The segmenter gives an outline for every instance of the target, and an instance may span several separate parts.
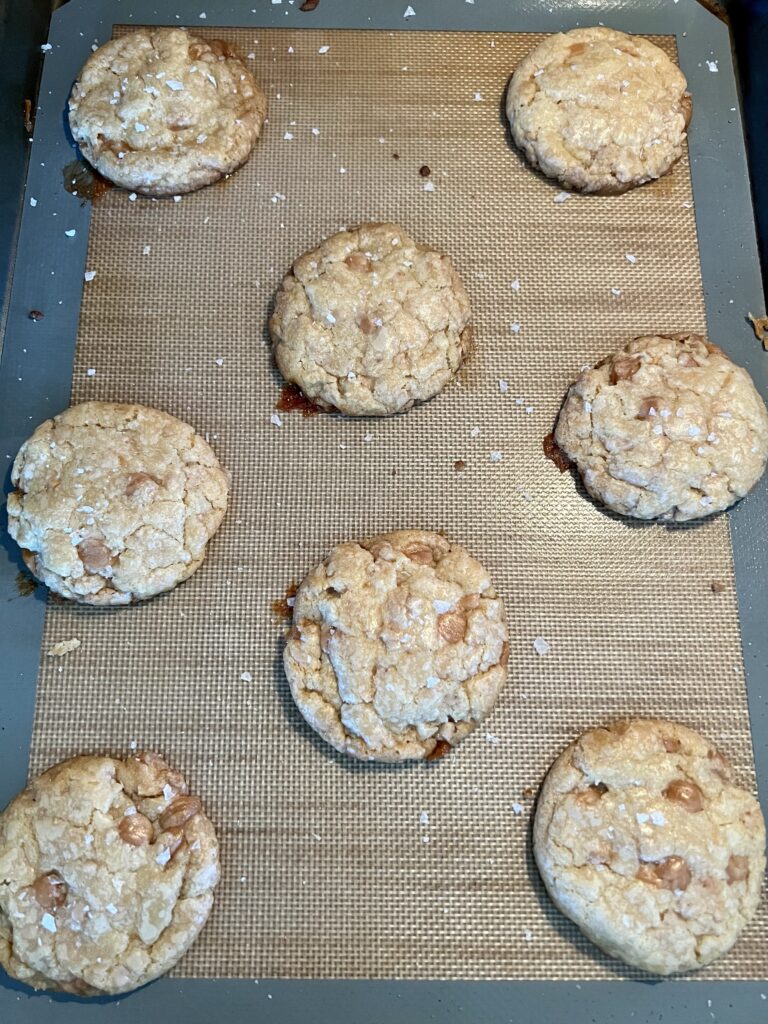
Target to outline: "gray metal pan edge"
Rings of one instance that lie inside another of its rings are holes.
[[[537,0],[414,0],[415,16],[404,20],[405,1],[382,3],[324,0],[312,15],[300,12],[298,2],[255,0],[256,7],[230,0],[182,0],[172,5],[151,0],[71,0],[54,15],[41,88],[0,369],[0,452],[8,470],[18,447],[35,424],[67,406],[86,258],[90,210],[77,205],[63,189],[60,170],[72,155],[64,124],[64,103],[72,82],[93,43],[106,41],[116,23],[280,26],[400,30],[557,31],[602,21],[628,32],[676,34],[681,64],[697,103],[689,143],[709,335],[749,370],[763,394],[768,395],[768,364],[745,321],[746,312],[762,312],[763,302],[742,124],[728,29],[694,0],[619,0],[612,2]],[[4,1022],[126,1020],[204,1022],[223,1012],[234,1022],[257,1019],[322,1024],[340,1019],[379,1024],[448,1020],[495,1022],[569,1021],[573,1024],[666,1020],[681,1024],[711,1020],[753,1024],[768,1015],[768,984],[729,982],[443,982],[283,980],[161,980],[125,998],[90,1002],[32,992],[0,976],[0,1020]],[[0,658],[5,670],[0,696],[0,807],[25,784],[45,600],[19,600],[15,579],[21,562],[5,533],[0,561]],[[768,804],[768,654],[763,618],[768,594],[768,486],[766,481],[730,514],[751,722],[759,791],[764,805]],[[27,313],[44,304],[46,319],[34,324]],[[706,61],[717,61],[715,74]]]

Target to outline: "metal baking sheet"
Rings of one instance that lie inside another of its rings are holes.
[[[722,287],[725,284],[727,298],[722,304],[722,311],[713,308],[713,295],[709,290],[708,270],[707,270],[707,221],[711,218],[715,222],[712,227],[720,232],[722,253],[723,225],[717,223],[718,218],[712,204],[706,204],[707,187],[712,187],[713,181],[708,184],[708,153],[710,153],[710,161],[712,160],[711,151],[718,154],[717,160],[720,162],[718,173],[714,175],[716,179],[726,172],[724,162],[728,161],[728,181],[734,193],[718,194],[718,204],[724,204],[726,221],[729,228],[736,229],[733,218],[741,211],[740,232],[730,236],[734,242],[738,242],[742,253],[745,237],[751,246],[754,254],[754,241],[749,215],[749,191],[745,180],[745,170],[743,165],[743,151],[739,125],[737,121],[737,111],[731,111],[730,106],[737,106],[734,93],[727,108],[727,118],[723,104],[733,90],[732,70],[729,65],[729,55],[722,41],[722,26],[699,10],[695,4],[676,5],[674,12],[666,5],[644,11],[644,22],[641,16],[639,25],[638,19],[640,11],[626,11],[620,8],[614,8],[609,15],[603,10],[590,10],[589,24],[601,19],[603,14],[610,24],[618,27],[648,34],[667,34],[676,36],[680,59],[695,98],[696,112],[690,144],[692,174],[701,263],[701,279],[703,284],[703,297],[707,300],[707,322],[711,336],[728,350],[738,360],[747,365],[760,385],[765,383],[765,374],[763,374],[761,379],[758,363],[760,358],[760,351],[745,326],[740,322],[743,314],[743,303],[750,305],[750,308],[761,308],[756,262],[753,270],[748,261],[742,266],[743,274],[736,279],[737,266],[732,259],[725,261],[726,271],[732,271],[734,278],[728,289],[727,274],[724,275],[722,268],[718,268],[717,284]],[[55,44],[46,70],[46,79],[50,79],[52,71],[56,70],[56,62],[51,57],[56,52],[56,42],[59,35],[61,41],[58,44],[61,50],[66,51],[67,67],[60,67],[56,78],[49,85],[46,80],[43,82],[43,110],[38,121],[37,140],[34,152],[28,196],[44,196],[47,214],[68,217],[67,227],[77,226],[78,232],[74,246],[70,246],[68,250],[60,246],[55,254],[56,237],[59,233],[63,240],[63,226],[60,231],[52,229],[47,221],[47,231],[43,230],[41,237],[45,237],[51,250],[50,262],[41,263],[37,268],[39,272],[34,278],[34,294],[39,296],[44,285],[49,296],[52,291],[57,291],[60,287],[61,311],[49,325],[49,318],[42,325],[35,325],[36,328],[45,326],[49,338],[53,332],[57,340],[56,352],[61,356],[61,362],[50,368],[53,373],[50,382],[34,377],[46,368],[35,368],[34,374],[28,367],[23,356],[29,355],[30,345],[37,346],[38,351],[46,344],[46,334],[31,336],[16,352],[20,369],[13,377],[13,366],[8,361],[9,353],[12,355],[14,343],[23,329],[29,332],[29,322],[26,325],[24,319],[28,310],[40,302],[25,305],[28,296],[20,295],[20,306],[13,306],[19,297],[18,292],[25,287],[25,278],[20,278],[17,269],[4,356],[2,379],[0,379],[0,387],[10,386],[17,411],[19,394],[24,394],[24,400],[30,403],[29,420],[18,412],[14,418],[7,415],[11,408],[4,405],[2,427],[4,428],[1,435],[6,443],[6,452],[11,458],[18,444],[29,431],[29,422],[36,422],[67,404],[72,369],[73,348],[77,333],[78,305],[73,300],[66,283],[61,287],[61,276],[72,272],[73,267],[70,264],[76,264],[70,285],[76,285],[78,295],[82,284],[82,272],[85,267],[85,235],[89,210],[86,208],[75,211],[70,197],[58,195],[60,189],[60,167],[67,161],[61,158],[69,155],[66,139],[60,134],[60,103],[50,115],[50,126],[46,132],[46,105],[45,105],[46,86],[51,90],[51,94],[66,97],[70,84],[88,48],[81,42],[80,47],[65,44],[67,19],[62,15],[70,14],[69,30],[76,36],[84,31],[85,19],[83,13],[73,14],[78,4],[71,4],[58,15],[58,22],[52,28],[51,42]],[[488,32],[488,43],[497,37],[492,34],[506,29],[511,32],[556,31],[571,26],[577,23],[578,18],[568,17],[567,12],[560,13],[560,8],[552,13],[537,5],[528,9],[524,13],[516,12],[513,18],[509,11],[505,12],[499,9],[489,10],[493,5],[484,5],[482,10],[471,10],[472,5],[466,5],[466,11],[458,9],[455,12],[443,5],[438,12],[434,5],[417,6],[417,16],[404,22],[399,11],[396,18],[393,15],[389,20],[395,28],[402,28],[412,32],[414,29],[429,30],[433,29],[464,29],[465,31],[478,31]],[[476,290],[479,295],[479,309],[486,307],[488,298],[486,294],[488,286],[479,275],[475,282],[473,278],[475,272],[482,274],[485,254],[472,252],[464,257],[464,265],[460,251],[462,248],[448,227],[440,227],[440,218],[428,212],[420,212],[424,207],[409,205],[414,198],[403,199],[402,204],[410,212],[400,218],[413,226],[416,235],[440,244],[454,254],[467,281],[474,299]],[[188,401],[184,403],[184,398],[174,393],[173,383],[158,381],[159,390],[153,390],[154,386],[150,380],[132,378],[130,368],[110,378],[108,373],[101,383],[98,372],[93,383],[96,385],[95,397],[126,397],[124,392],[126,385],[130,385],[131,395],[136,400],[150,400],[184,417],[185,414],[201,428],[207,427],[215,431],[217,426],[199,422],[195,414],[195,401]],[[761,514],[765,493],[764,486],[748,502],[743,503],[729,518],[734,539],[734,552],[739,601],[742,636],[748,657],[746,657],[746,671],[750,669],[751,635],[748,632],[751,598],[755,597],[743,588],[749,588],[751,581],[753,585],[761,586],[757,571],[743,572],[739,550],[739,536],[749,536],[749,529],[759,529],[760,521],[750,526],[751,518]],[[75,376],[74,393],[78,399],[87,395],[82,377],[86,365],[102,356],[105,366],[117,367],[111,345],[117,339],[99,337],[98,328],[104,321],[98,322],[99,302],[101,303],[100,313],[104,314],[103,302],[110,303],[109,281],[105,283],[105,291],[99,301],[90,295],[83,306]],[[25,679],[18,679],[19,689],[23,689],[28,698],[28,707],[31,715],[31,691],[36,675],[40,647],[40,617],[33,624],[31,606],[38,614],[43,610],[34,598],[25,601],[10,600],[7,606],[13,614],[33,627],[35,633],[30,638],[25,665],[19,664],[19,669],[25,672]],[[556,394],[562,393],[564,383],[567,383],[567,369],[556,363],[557,348],[553,346],[553,351],[547,354],[546,368],[553,372],[558,382],[552,381],[549,390],[545,387],[533,398],[535,411],[538,406],[539,412],[534,414],[534,419],[528,419],[529,426],[514,428],[523,432],[525,449],[530,450],[531,439],[544,432],[535,417],[541,415],[543,423],[548,413],[547,401],[554,401]],[[78,736],[67,732],[66,721],[58,732],[46,731],[45,722],[42,723],[42,732],[36,730],[37,744],[33,760],[36,755],[42,764],[46,761],[46,755],[50,754],[53,750],[59,750],[58,746],[55,745],[59,742],[61,753],[71,753],[73,749],[77,748]],[[670,303],[670,310],[685,311],[688,327],[704,326],[697,321],[703,314],[698,283],[685,279],[685,267],[679,267],[681,298],[679,304]],[[300,572],[302,567],[305,567],[314,557],[322,553],[329,540],[340,540],[339,532],[329,532],[325,526],[309,532],[312,535],[304,551],[300,549],[293,556],[296,563],[290,565],[291,571]],[[426,957],[426,966],[421,970],[410,962],[404,970],[386,961],[386,957],[379,973],[373,972],[375,977],[445,977],[436,956]],[[276,267],[271,271],[268,265],[264,267],[264,274],[273,273],[276,275],[275,282],[282,271],[284,264],[299,251],[302,249],[306,244],[312,244],[307,234],[309,220],[294,240],[289,232],[296,229],[295,224],[288,223],[289,218],[286,217],[288,235],[286,236],[285,252],[279,247],[279,257],[275,255]],[[65,693],[62,686],[56,684],[55,676],[50,671],[44,673],[41,697],[46,698],[42,707],[43,718],[46,710],[62,721],[67,717],[66,701],[61,703],[61,696]],[[259,11],[259,20],[263,26],[269,21],[281,29],[295,26],[297,31],[308,25],[307,15],[294,10],[288,4],[269,5],[276,8],[284,7],[284,10]],[[487,545],[487,559],[497,572],[504,572],[504,535],[497,537],[492,527],[484,531],[481,524],[478,524],[476,532],[477,541],[474,546],[485,543]],[[510,999],[514,997],[516,1007],[519,999],[511,994],[520,986],[520,992],[528,992],[531,996],[540,989],[535,982],[502,982],[500,985],[486,985],[483,1003],[495,992],[499,993],[498,1014],[505,1014]],[[315,30],[319,27],[330,29],[364,27],[373,27],[367,22],[360,26],[360,21],[343,17],[342,4],[330,4],[325,12],[320,7],[312,16],[327,13],[325,20],[312,20],[311,28]],[[22,783],[28,765],[29,723],[27,727],[27,732],[5,777],[9,780],[7,796],[3,796],[8,799]],[[147,998],[153,1000],[152,1006],[160,1006],[159,1001],[164,996],[158,993],[176,991],[181,983],[185,990],[188,985],[190,991],[200,992],[200,986],[208,983],[184,979],[183,982],[167,979],[130,998],[133,1005],[133,1000]],[[343,949],[341,963],[341,972],[333,956],[328,959],[329,967],[325,970],[315,961],[305,965],[302,973],[301,965],[295,966],[290,973],[316,978],[337,976],[346,972],[359,977],[360,971],[344,971]],[[209,29],[212,25],[244,25],[244,18],[226,10],[226,5],[206,5],[206,18],[200,19],[200,24]],[[370,513],[360,513],[359,511],[344,513],[341,518],[336,520],[336,528],[341,529],[342,527],[348,529],[357,524],[360,532],[365,532],[369,527],[380,528],[386,524],[374,515],[373,520]],[[100,743],[110,745],[120,741],[122,734],[112,731],[112,727],[109,724],[110,716],[104,715],[97,722],[84,724],[83,733],[96,737]],[[122,9],[114,15],[114,22],[120,24],[164,22],[168,17],[153,17],[141,9],[140,3],[131,4],[128,14]],[[69,609],[53,609],[54,614],[47,616],[49,629],[52,623],[58,622],[59,625],[63,622],[59,616],[73,614],[72,620],[67,621],[67,625],[77,621],[87,631],[91,647],[97,638],[98,631],[94,629],[92,618],[86,621],[86,616],[81,616],[78,621],[78,611]],[[685,687],[676,697],[674,694],[654,694],[654,712],[677,708],[676,700],[679,700],[681,708],[685,702],[691,703],[695,690]],[[470,773],[474,767],[476,771],[493,771],[492,760],[489,759],[487,752],[476,746],[472,752],[465,751],[461,764]],[[394,999],[396,995],[414,997],[414,992],[422,990],[403,982],[387,981],[382,989],[386,994],[381,1002],[377,996],[377,1006],[384,1008],[380,1012],[386,1015],[387,999]],[[456,401],[460,399],[452,393],[437,400],[443,401],[444,407],[440,414],[434,402],[421,411],[422,415],[437,416],[442,428],[450,429],[450,424],[444,418],[451,417],[451,411],[456,409]],[[159,606],[154,602],[138,612],[138,620],[147,626],[145,634],[154,643],[162,631],[158,632],[158,615],[162,618],[162,613],[152,609]],[[606,1009],[616,984],[607,981],[595,986],[581,981],[573,981],[582,985],[578,992],[587,987],[593,992],[593,1016],[599,1002],[602,1005],[602,1000],[609,1000],[605,1002]],[[445,507],[440,525],[446,525],[453,536],[457,535],[457,529],[463,518],[459,513],[466,509],[456,511],[461,502],[457,498]],[[26,265],[23,262],[25,244],[34,239],[34,233],[41,225],[26,211],[22,237],[19,243],[19,256],[18,256],[18,268]],[[684,674],[692,669],[699,671],[695,668],[696,637],[681,638],[680,656],[685,664]],[[737,715],[737,706],[739,699],[740,675],[734,699],[722,699],[723,731],[727,735],[733,734],[726,720],[729,715]],[[361,184],[364,196],[349,199],[346,205],[357,214],[357,207],[363,216],[372,205],[381,204],[377,199],[365,194],[365,182]],[[481,391],[474,390],[487,385],[488,381],[484,381],[484,384],[476,380],[471,371],[463,383],[468,394],[464,395],[465,400],[479,400],[483,398]],[[453,982],[440,988],[443,993],[456,992],[456,1005],[460,1005],[464,997],[461,993],[476,992],[469,982]],[[195,609],[195,581],[192,581],[176,595],[176,608],[182,599],[184,608]],[[195,752],[195,737],[187,736],[182,742],[177,745],[179,757],[177,760],[184,761]],[[91,246],[99,244],[99,238],[109,249],[109,239],[115,242],[115,233],[110,236],[110,232],[102,230],[103,224],[95,227]],[[702,33],[702,39],[708,40],[706,51],[701,49],[701,41],[698,42],[698,49],[690,54],[690,59],[686,60],[686,49],[692,44],[689,41],[694,31]],[[500,739],[511,743],[514,750],[514,716],[504,725],[503,719]],[[684,232],[675,236],[675,216],[670,217],[673,241],[695,245],[695,235]],[[400,443],[405,451],[414,451],[414,438],[385,435],[388,442]],[[644,315],[641,302],[637,309],[627,311],[625,318],[628,324],[627,331],[634,331],[630,324],[637,324],[638,319]],[[695,983],[695,992],[724,991],[726,983],[720,983],[720,987],[715,987],[715,983],[701,981]],[[584,969],[575,975],[567,971],[555,975],[578,979],[595,976],[586,958]],[[675,1000],[678,996],[672,995],[685,985],[685,982],[668,982],[661,985],[669,994],[668,998]],[[738,623],[735,623],[735,633],[727,634],[733,638],[729,640],[728,636],[718,638],[718,643],[725,644],[725,650],[729,644],[735,644],[735,651],[738,647]],[[298,997],[298,993],[308,983],[301,981],[279,983],[282,992],[285,985],[293,985],[291,1000]],[[739,764],[744,768],[744,770],[749,771],[749,752],[744,753],[731,749],[729,753],[735,754]],[[491,76],[487,89],[499,91],[490,68],[493,61],[488,61],[488,69],[478,70],[478,77],[483,74]],[[10,598],[16,597],[11,589],[13,585],[15,566],[9,559],[7,568],[9,573],[7,594]],[[530,670],[520,647],[517,676],[523,675]],[[642,189],[636,194],[637,202],[636,205],[650,201],[652,185],[649,189]],[[760,749],[756,749],[756,762],[759,782],[763,783],[766,780],[760,755]],[[234,190],[240,182],[247,182],[245,177],[233,179],[226,187],[233,201],[237,194]],[[49,145],[50,152],[42,152],[40,163],[47,164],[51,179],[45,180],[46,167],[38,171],[35,157]],[[216,981],[219,991],[226,985],[228,992],[241,991],[240,983]],[[102,41],[112,33],[112,19],[107,28],[93,32],[94,38]],[[752,672],[748,683],[755,722],[755,701],[758,699],[753,687],[755,676]],[[724,77],[716,79],[718,87],[713,89],[714,74],[707,65],[707,60],[715,60],[718,68],[717,74]],[[384,29],[389,28],[388,18],[378,11],[376,16],[376,27]],[[47,1004],[48,996],[30,996],[29,1007]],[[591,720],[581,714],[573,714],[571,717],[574,730],[578,724],[586,724]],[[710,530],[721,530],[726,528],[727,520],[722,518],[705,527]],[[639,694],[628,696],[624,702],[625,710],[633,710],[639,706],[634,702]],[[205,945],[200,946],[202,959],[198,961],[198,972],[206,973]],[[741,976],[760,977],[760,964],[753,964],[751,970],[746,970]],[[332,230],[338,224],[326,223],[319,217],[315,230]],[[741,983],[737,989],[744,992],[744,998],[753,998],[746,993],[755,992],[749,983]],[[484,376],[486,373],[497,374],[497,365],[493,361],[481,369]],[[436,153],[437,161],[443,167],[449,165],[449,154]],[[194,354],[200,357],[201,365],[198,369],[202,370],[202,362],[206,354],[213,360],[215,352],[203,350]],[[493,972],[489,974],[481,967],[477,977],[505,977],[504,971],[496,975]],[[401,432],[407,428],[400,426],[410,421],[401,417],[391,429]],[[547,741],[556,750],[562,738],[558,733],[557,738],[551,734]],[[572,989],[572,984],[566,981],[553,983],[553,989]],[[511,436],[506,442],[509,444],[508,458],[515,457],[515,442]],[[179,21],[194,26],[196,16],[180,15]],[[518,685],[518,681],[515,678],[515,672],[512,673],[511,689],[523,690],[520,695],[524,697],[524,687]],[[162,734],[161,728],[158,743],[166,749],[170,748],[168,737]],[[701,712],[700,721],[710,723],[713,709]],[[264,992],[264,986],[269,984],[268,994],[274,994],[273,985],[262,980],[258,986],[260,993]],[[547,309],[546,295],[540,296],[539,316]],[[234,552],[222,550],[232,557],[226,567],[236,571]],[[721,563],[716,566],[719,573],[730,573],[730,564]],[[72,339],[66,338],[66,318],[71,317]],[[303,434],[300,433],[303,425],[291,426],[298,443]],[[285,539],[298,543],[301,539],[301,530],[295,539],[289,529]],[[637,983],[623,982],[624,986],[631,985],[642,993],[648,988]],[[338,991],[330,981],[321,986],[324,992]],[[697,124],[701,125],[701,134],[707,133],[704,139],[698,142],[695,129]],[[256,64],[261,81],[270,81],[270,77]],[[703,621],[699,618],[693,623],[697,633],[701,633],[703,628]],[[231,973],[243,973],[243,962],[239,960]],[[224,413],[226,403],[222,407],[223,418],[229,427],[233,421],[227,413]],[[413,50],[413,42],[402,36],[402,48],[407,49],[410,42]],[[358,504],[365,500],[365,495],[361,493],[352,496]],[[568,659],[559,665],[560,673],[568,671]],[[275,380],[267,377],[266,388],[275,388]],[[203,574],[200,572],[197,588],[205,587]],[[638,648],[638,656],[643,657],[653,650],[650,648],[644,651]],[[46,278],[45,270],[53,279],[59,279],[51,288],[51,283]],[[294,742],[308,742],[305,736],[293,737]],[[570,658],[570,666],[578,668],[579,656],[575,657],[575,662]],[[315,205],[307,216],[316,216],[316,210],[323,207]],[[495,905],[493,897],[489,899],[487,905],[492,912]],[[680,996],[680,1002],[690,1002],[691,995]],[[707,660],[705,656],[700,671],[707,672]],[[622,703],[621,690],[613,696],[618,697],[617,708]],[[566,489],[569,501],[573,486],[569,482]],[[118,222],[123,215],[118,209],[113,212]],[[338,200],[333,200],[332,207],[338,210],[346,207],[339,207]],[[733,137],[723,138],[728,129],[733,129]],[[547,348],[547,332],[543,333],[542,344]],[[615,971],[617,977],[627,977],[627,972]],[[605,313],[609,323],[614,315],[610,310]],[[501,345],[495,346],[493,344],[488,345],[491,352],[496,348],[502,351]],[[550,529],[557,528],[556,521],[546,523]],[[122,1005],[122,1002],[108,1002],[111,1008]],[[121,385],[122,391],[115,393],[109,390]],[[524,259],[524,252],[515,253],[515,258]],[[514,553],[517,557],[524,556],[522,548]],[[253,999],[263,999],[263,994],[252,994]],[[531,325],[537,323],[539,317],[531,316]],[[509,591],[510,584],[505,594],[510,601],[513,595]],[[306,434],[307,444],[317,443]],[[669,194],[664,198],[667,200],[680,198]],[[600,299],[592,296],[591,302],[600,304]],[[524,370],[515,370],[517,376],[524,376]],[[103,267],[105,275],[110,273],[109,265]],[[216,932],[213,930],[214,921],[209,927],[212,937]],[[280,969],[280,962],[274,962],[285,977],[286,971]],[[529,389],[537,385],[526,379]],[[642,1009],[642,1000],[638,997],[636,1005]],[[410,416],[415,425],[419,414]],[[19,313],[14,327],[14,309]],[[693,569],[688,570],[691,579],[692,580],[695,574]],[[488,534],[488,541],[482,542],[484,532]],[[18,736],[23,732],[17,726],[14,727]],[[340,17],[339,23],[333,24],[335,15]],[[639,330],[645,329],[646,321],[642,321]],[[423,515],[424,503],[417,506]],[[597,706],[602,709],[606,706],[598,700]],[[165,215],[159,215],[159,228]],[[117,260],[119,256],[118,249],[112,255]],[[543,758],[544,765],[553,751]],[[355,983],[344,983],[354,990]],[[531,1013],[538,1004],[531,1002]],[[152,615],[155,615],[155,628],[152,627]],[[499,376],[505,371],[500,363]],[[680,544],[685,546],[685,540],[682,534]],[[519,972],[510,972],[510,976],[519,976]],[[530,782],[535,785],[539,779],[531,779]],[[73,257],[73,253],[78,253],[79,261]],[[677,574],[685,579],[685,571]],[[83,38],[88,39],[88,31],[85,31]],[[100,209],[96,212],[97,217],[102,216]],[[122,618],[127,629],[127,617]],[[733,672],[733,666],[728,666],[728,672]],[[452,217],[445,217],[445,211],[442,214],[448,222]],[[558,375],[565,374],[561,383]],[[450,43],[445,44],[447,50],[451,49]],[[259,166],[251,164],[251,169],[254,170]],[[552,309],[555,315],[562,310]],[[489,743],[489,748],[494,748],[495,743]],[[488,15],[494,15],[488,24]],[[473,249],[465,243],[464,249]],[[543,506],[546,520],[546,502]],[[738,534],[740,529],[745,530],[743,535]],[[514,700],[515,694],[510,694],[510,700]],[[307,41],[311,33],[304,34]],[[382,515],[386,515],[386,502]],[[456,14],[456,20],[450,18],[454,13]],[[615,334],[616,321],[612,325]],[[52,342],[48,341],[48,353]],[[695,1002],[700,1006],[697,994]],[[208,586],[213,582],[213,577],[210,578]],[[717,669],[720,672],[725,668],[721,666]],[[22,377],[22,380],[16,381],[15,377]],[[555,676],[558,675],[558,669],[554,669]],[[520,640],[529,640],[525,635]],[[508,1018],[499,1015],[499,1020]],[[375,485],[375,474],[371,483]],[[691,555],[695,566],[695,555]],[[100,664],[105,665],[103,656]],[[561,728],[568,730],[561,722]],[[726,750],[728,750],[728,740],[726,739]],[[17,656],[21,651],[16,647]],[[128,259],[128,269],[130,269],[130,259]],[[28,385],[25,386],[25,377],[27,378]],[[723,616],[728,621],[728,613]],[[734,627],[726,627],[726,632]],[[546,942],[546,934],[541,939]],[[429,986],[429,981],[421,984]],[[709,993],[705,998],[713,998]],[[650,1002],[648,1002],[648,1012],[650,1012]],[[511,53],[511,66],[514,65]],[[371,781],[372,789],[376,782]],[[274,103],[272,104],[274,122]],[[266,285],[269,289],[274,283]],[[686,643],[691,644],[688,651]],[[60,225],[54,222],[56,229]],[[592,355],[592,349],[586,355]],[[473,765],[473,760],[477,759],[477,763]],[[449,973],[449,977],[458,975]],[[503,38],[500,43],[503,45],[505,41]],[[493,173],[488,176],[493,180]],[[440,237],[440,230],[445,231]],[[537,977],[536,973],[528,976]],[[733,303],[727,301],[732,297]],[[200,594],[206,593],[202,588]],[[54,178],[54,167],[57,178]],[[458,217],[460,210],[455,211]],[[593,338],[592,345],[597,343]],[[15,705],[15,710],[18,711],[18,705]],[[670,18],[672,18],[674,24],[670,23]],[[582,201],[574,200],[574,204]],[[493,299],[493,291],[489,293]],[[326,117],[331,113],[326,111]],[[412,138],[412,144],[417,140]],[[701,150],[698,150],[698,145],[701,145]],[[353,163],[350,161],[350,171]],[[138,241],[138,239],[133,239],[133,243]],[[53,299],[58,304],[58,298]],[[28,353],[22,350],[28,348]],[[408,471],[405,473],[408,481]],[[187,752],[181,757],[181,752]],[[12,773],[15,772],[15,782]],[[377,985],[377,991],[382,987]],[[420,202],[425,198],[419,197]],[[456,944],[460,949],[461,943]],[[722,652],[723,646],[718,648]],[[732,305],[735,309],[728,308]],[[0,755],[6,754],[5,750]],[[436,878],[439,879],[439,871]],[[427,502],[427,507],[429,507],[429,502]],[[725,696],[725,691],[723,691],[723,696]],[[258,910],[256,910],[256,915],[258,915]]]

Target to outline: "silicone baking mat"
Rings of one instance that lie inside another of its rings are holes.
[[[158,749],[185,771],[204,800],[222,838],[223,878],[212,919],[176,972],[191,977],[573,979],[641,976],[605,958],[550,906],[528,852],[534,792],[554,755],[583,728],[629,713],[667,715],[701,729],[733,759],[743,784],[754,785],[728,522],[723,516],[688,529],[635,524],[598,510],[541,452],[565,390],[581,368],[643,332],[706,328],[689,169],[684,159],[665,180],[616,198],[568,197],[524,165],[509,145],[501,101],[509,73],[541,35],[215,29],[243,53],[268,93],[270,122],[249,164],[226,182],[173,203],[109,192],[93,209],[87,269],[97,272],[84,291],[71,399],[137,400],[183,417],[209,438],[233,477],[231,509],[202,569],[175,592],[135,608],[96,611],[52,602],[46,618],[30,769],[85,750]],[[281,669],[282,620],[272,606],[337,541],[412,525],[443,530],[485,562],[506,602],[512,636],[508,687],[487,725],[443,762],[389,768],[348,762],[314,737],[293,707]],[[389,219],[452,256],[472,298],[477,347],[461,378],[434,401],[393,419],[353,421],[333,416],[274,415],[282,385],[271,364],[265,329],[275,289],[294,258],[343,225]],[[768,948],[765,904],[736,949],[702,976],[735,979],[761,978]],[[59,660],[45,654],[57,640],[80,638],[81,648]],[[549,653],[536,653],[535,638],[547,640]],[[672,54],[674,40],[655,39]]]

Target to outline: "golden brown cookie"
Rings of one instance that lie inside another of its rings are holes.
[[[601,27],[591,27],[548,36],[517,67],[507,93],[506,108],[514,141],[534,167],[568,187],[584,192],[620,192],[660,177],[682,156],[687,125],[691,115],[691,101],[682,71],[656,46],[644,38]]]
[[[208,541],[217,530],[227,507],[229,479],[209,445],[187,424],[163,412],[142,406],[90,401],[71,408],[40,425],[19,451],[13,466],[12,481],[17,489],[8,496],[8,531],[20,546],[31,573],[64,598],[99,605],[127,604],[169,590],[191,575],[203,561]]]
[[[151,196],[173,195],[199,189],[236,170],[246,162],[261,132],[267,109],[264,93],[237,55],[222,41],[203,39],[177,28],[144,28],[112,40],[97,49],[84,64],[69,99],[69,120],[72,133],[86,159],[103,175],[123,187]]]
[[[38,777],[0,814],[0,965],[12,976],[36,988],[51,989],[89,996],[128,992],[165,973],[182,957],[202,928],[213,905],[213,891],[219,879],[218,846],[214,830],[197,797],[190,795],[184,778],[157,755],[146,753],[122,761],[110,757],[84,756],[62,762]]]
[[[699,968],[729,951],[758,906],[765,863],[765,826],[758,803],[751,794],[735,785],[731,768],[714,747],[694,731],[666,720],[631,720],[588,731],[566,749],[554,763],[541,789],[534,824],[534,851],[539,871],[554,902],[588,937],[610,955],[648,971],[664,975]]]
[[[283,661],[293,697],[307,723],[338,750],[364,760],[395,761],[441,757],[473,730],[491,711],[507,677],[508,637],[504,607],[483,567],[459,546],[434,533],[407,529],[362,542],[340,544],[304,579],[296,595],[292,625]]]
[[[275,360],[283,376],[320,407],[355,416],[394,414],[435,396],[453,378],[468,353],[471,343],[469,298],[449,258],[412,240],[400,226],[392,224],[368,224],[336,234],[298,259],[281,284],[270,326]]]
[[[727,508],[750,491],[763,473],[768,455],[768,412],[748,373],[698,334],[677,334],[640,337],[595,367],[585,370],[569,391],[557,422],[555,442],[575,463],[590,494],[612,510],[635,518],[683,521],[701,518]]]

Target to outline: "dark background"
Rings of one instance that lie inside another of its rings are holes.
[[[24,99],[31,99],[33,112],[42,61],[41,44],[46,41],[50,12],[67,0],[0,0],[0,92],[3,102],[0,108],[0,145],[3,156],[0,175],[0,296],[5,310],[29,149],[29,137],[23,121]],[[768,293],[768,0],[704,0],[706,6],[730,23],[740,80],[764,285]],[[4,317],[0,322],[0,334],[4,325]]]

